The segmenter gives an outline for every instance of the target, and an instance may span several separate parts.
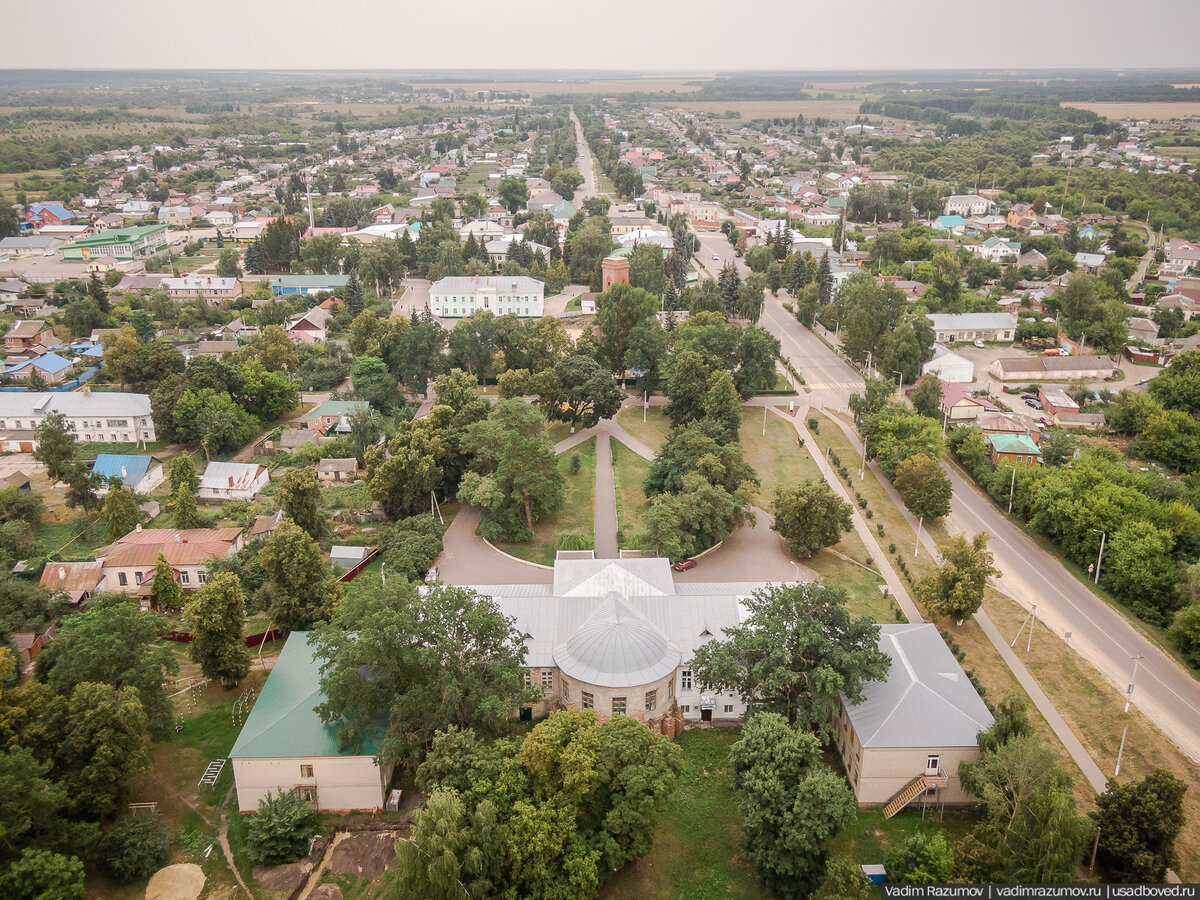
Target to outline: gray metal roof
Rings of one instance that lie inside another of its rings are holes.
[[[1016,327],[1016,323],[1008,313],[961,313],[959,314],[926,314],[936,331],[948,330],[967,329],[973,330],[988,329],[1012,329]]]
[[[559,560],[554,568],[554,594],[561,596],[584,596],[603,597],[613,591],[623,596],[675,594],[675,585],[670,573],[669,561],[663,558],[631,558],[619,560]]]
[[[488,289],[503,293],[534,293],[540,296],[544,287],[544,282],[527,276],[447,276],[433,283],[430,289],[430,293],[473,293],[480,289]]]
[[[864,748],[931,748],[976,746],[978,732],[992,726],[993,717],[933,624],[881,625],[879,648],[893,660],[886,680],[866,685],[862,703],[847,707],[849,718]]]
[[[625,687],[645,684],[657,681],[673,671],[681,663],[682,655],[653,624],[637,613],[615,592],[611,592],[565,642],[554,650],[552,656],[556,665],[569,677],[588,683],[613,687]]]
[[[143,394],[102,391],[78,392],[0,392],[0,418],[12,417],[39,418],[54,412],[62,412],[66,417],[97,416],[151,416],[150,398]]]

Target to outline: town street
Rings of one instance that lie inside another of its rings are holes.
[[[583,129],[580,121],[572,108],[570,116],[575,128],[577,143],[577,153],[576,166],[584,179],[584,183],[575,191],[573,202],[577,208],[581,206],[583,201],[598,194],[594,161],[584,135]]]
[[[953,464],[947,466],[954,490],[949,521],[950,528],[971,533],[983,531],[991,536],[990,546],[1001,574],[995,586],[1028,609],[1036,603],[1038,620],[1060,636],[1071,633],[1069,644],[1124,694],[1129,684],[1135,656],[1141,655],[1132,702],[1190,757],[1200,763],[1200,683],[1119,613],[1070,574],[1056,558],[1044,550],[1016,524],[1012,522]],[[844,407],[850,394],[862,388],[862,377],[767,293],[761,325],[781,339],[782,352],[797,368],[813,390],[805,399],[812,406]],[[700,261],[714,277],[727,260],[735,263],[743,279],[748,271],[722,233],[701,233]]]

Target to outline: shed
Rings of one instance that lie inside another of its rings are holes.
[[[333,459],[321,459],[318,463],[316,471],[319,479],[324,482],[353,481],[357,475],[357,460],[353,458],[335,458]]]
[[[333,545],[330,551],[330,559],[332,564],[339,568],[348,570],[352,569],[364,560],[370,552],[372,548],[365,546]]]

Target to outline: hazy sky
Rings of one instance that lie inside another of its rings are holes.
[[[109,7],[91,0],[1,0],[0,20],[8,37],[0,68],[270,68],[313,69],[644,68],[704,71],[727,69],[1058,67],[1200,67],[1200,2],[1194,0],[858,0],[846,4],[805,0],[698,0],[628,3],[569,0],[237,0],[169,0]]]

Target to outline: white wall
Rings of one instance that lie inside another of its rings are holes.
[[[240,812],[253,812],[268,793],[278,794],[281,788],[285,793],[299,786],[315,787],[319,809],[332,811],[373,810],[383,808],[384,792],[391,775],[390,768],[382,769],[376,765],[372,756],[338,756],[302,758],[241,758],[232,760]],[[301,777],[301,765],[312,765],[312,778]]]

